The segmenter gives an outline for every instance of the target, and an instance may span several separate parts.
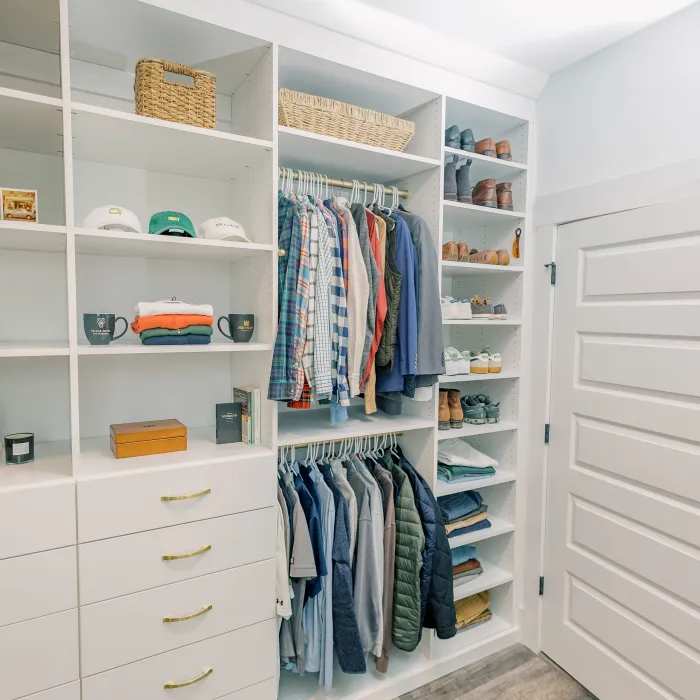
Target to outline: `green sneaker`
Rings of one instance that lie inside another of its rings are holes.
[[[469,397],[483,406],[485,410],[486,423],[498,423],[500,420],[500,402],[493,403],[489,397],[485,395],[476,395],[472,397]]]
[[[470,396],[462,398],[463,420],[466,422],[472,424],[486,424],[486,407],[474,399],[475,398]]]

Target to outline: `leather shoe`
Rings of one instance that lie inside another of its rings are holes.
[[[496,187],[497,197],[497,205],[499,209],[513,211],[512,184],[511,182],[499,183]]]
[[[497,208],[497,195],[496,182],[495,178],[488,178],[478,182],[474,188],[472,194],[473,204],[483,206],[494,208]]]
[[[512,155],[510,143],[506,140],[503,140],[496,143],[496,150],[498,159],[512,161]]]
[[[485,138],[478,141],[475,145],[475,153],[491,157],[497,157],[497,153],[495,143],[492,138]]]

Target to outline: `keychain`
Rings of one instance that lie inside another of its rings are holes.
[[[522,232],[520,228],[515,229],[515,236],[512,247],[512,254],[515,259],[518,259],[520,256],[520,237]]]

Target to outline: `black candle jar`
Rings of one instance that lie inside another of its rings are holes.
[[[19,465],[34,462],[34,433],[16,433],[5,436],[4,440],[5,454],[5,460],[7,465]]]

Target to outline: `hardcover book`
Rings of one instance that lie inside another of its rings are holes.
[[[241,442],[242,436],[241,403],[237,402],[216,404],[216,444],[225,444],[237,442]]]

